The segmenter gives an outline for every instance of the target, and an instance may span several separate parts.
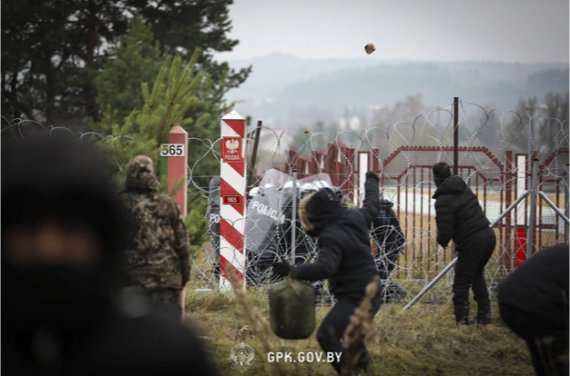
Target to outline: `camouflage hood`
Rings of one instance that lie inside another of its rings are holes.
[[[146,156],[139,155],[130,160],[127,165],[126,170],[125,190],[128,192],[156,192],[158,189],[159,183],[155,174],[152,160]]]

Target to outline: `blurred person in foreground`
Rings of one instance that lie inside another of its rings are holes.
[[[339,198],[331,188],[323,188],[301,200],[298,216],[309,235],[318,237],[317,259],[313,262],[299,265],[291,265],[285,262],[276,263],[273,267],[274,273],[281,276],[288,275],[292,278],[310,281],[328,279],[330,292],[334,295],[336,302],[324,319],[317,331],[317,340],[324,351],[330,353],[341,353],[340,361],[331,363],[338,374],[344,374],[349,367],[347,350],[343,343],[343,336],[353,314],[364,298],[367,285],[373,281],[377,283],[377,291],[371,302],[372,308],[370,315],[371,320],[379,309],[381,302],[381,289],[380,282],[371,252],[368,229],[379,210],[379,179],[373,172],[367,172],[363,208],[357,209],[346,209]],[[360,362],[355,365],[355,369],[367,369],[370,358],[364,343],[359,343]]]
[[[567,244],[549,248],[539,252],[530,258],[522,265],[516,269],[499,285],[498,296],[501,317],[505,324],[519,336],[525,340],[529,349],[536,375],[568,375],[569,325],[569,303],[568,299],[569,287],[569,249]]]
[[[148,156],[139,155],[129,161],[126,168],[125,189],[121,196],[126,212],[130,219],[126,252],[126,265],[127,285],[139,286],[143,288],[155,304],[167,310],[180,317],[183,306],[183,292],[190,275],[190,257],[187,230],[180,210],[174,199],[158,192],[159,183],[155,173],[152,160]]]
[[[457,260],[453,285],[453,299],[456,324],[469,324],[469,289],[473,290],[474,298],[477,303],[477,313],[475,321],[478,325],[488,325],[491,321],[491,313],[489,296],[484,274],[485,267],[493,252],[496,244],[496,238],[493,230],[489,227],[490,223],[484,213],[476,196],[461,177],[451,174],[451,168],[446,162],[438,162],[433,167],[433,175],[435,184],[437,188],[434,193],[437,231],[437,242],[445,249],[452,238],[456,246]]]
[[[93,148],[68,139],[36,137],[20,142],[3,143],[1,152],[2,182],[2,372],[8,375],[93,375],[111,374],[164,375],[213,374],[201,346],[192,330],[178,321],[153,313],[143,294],[117,288],[122,274],[120,261],[123,257],[125,220],[118,197],[106,168],[107,164],[102,155]]]

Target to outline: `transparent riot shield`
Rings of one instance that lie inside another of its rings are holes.
[[[295,189],[292,177],[279,171],[271,169],[265,173],[258,187],[253,188],[250,192],[246,222],[246,243],[248,264],[247,273],[248,283],[255,286],[259,286],[272,281],[271,266],[274,262],[281,261],[300,263],[311,261],[316,256],[317,246],[317,240],[307,235],[297,216],[293,224],[292,213],[294,192],[296,192],[297,206],[302,198],[311,193],[326,187],[334,189],[329,175],[322,173],[303,178],[298,180]],[[321,301],[330,301],[330,295],[324,290],[322,280],[313,283],[317,297]],[[296,225],[295,239],[292,239],[292,225]],[[295,260],[291,259],[295,248]]]
[[[285,185],[281,193],[281,210],[283,214],[283,222],[279,225],[278,254],[280,258],[292,263],[298,264],[309,262],[316,257],[317,251],[317,240],[306,233],[297,215],[294,222],[292,217],[294,192],[292,182]],[[308,195],[317,191],[322,188],[333,188],[329,174],[320,173],[318,174],[299,179],[295,190],[297,203],[297,209],[301,200]],[[330,294],[325,290],[323,281],[316,281],[312,283],[314,288],[316,297],[318,302],[330,302],[331,298]],[[295,239],[292,238],[292,225],[296,226],[295,233]]]
[[[270,169],[265,173],[258,186],[251,190],[246,215],[246,238],[247,272],[247,279],[249,284],[257,286],[267,282],[270,276],[270,267],[277,259],[278,252],[279,226],[283,221],[283,216],[281,210],[281,192],[283,188],[291,179],[289,175],[274,169]]]

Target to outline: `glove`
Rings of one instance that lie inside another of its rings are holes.
[[[272,264],[273,274],[279,277],[283,277],[288,276],[291,269],[291,266],[286,262],[280,262]]]
[[[379,177],[374,172],[370,171],[366,173],[366,178],[369,179],[373,178],[379,181]]]

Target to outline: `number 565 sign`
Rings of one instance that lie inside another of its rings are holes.
[[[161,144],[160,151],[160,156],[163,157],[180,157],[185,156],[185,145],[183,144]]]

